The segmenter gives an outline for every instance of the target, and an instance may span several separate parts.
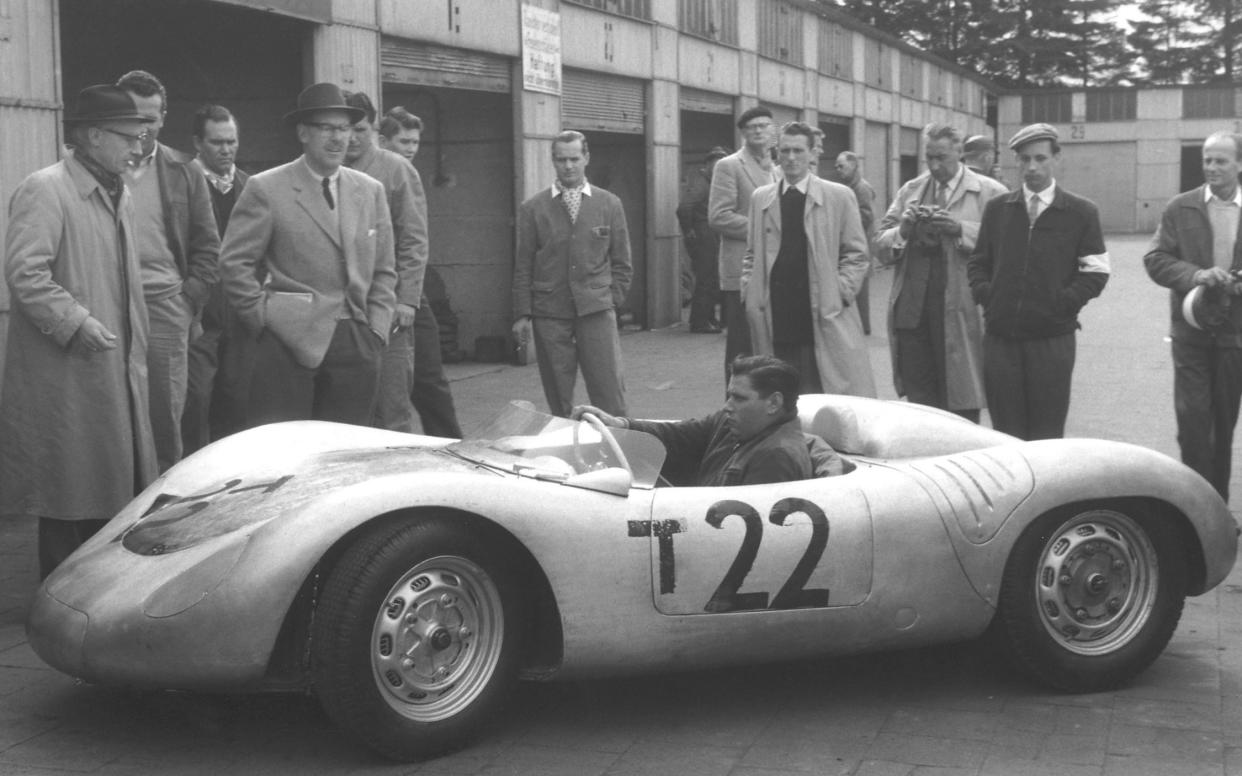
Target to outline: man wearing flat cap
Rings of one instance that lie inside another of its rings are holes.
[[[723,147],[716,146],[707,153],[702,166],[692,173],[688,182],[685,196],[676,211],[686,250],[691,259],[694,282],[690,313],[690,331],[698,333],[717,333],[721,331],[716,312],[720,297],[718,262],[720,239],[708,222],[708,203],[713,170],[718,161],[729,154]]]
[[[1171,315],[1171,345],[1174,368],[1174,398],[1177,433],[1182,462],[1204,476],[1227,501],[1232,470],[1232,446],[1242,392],[1242,288],[1233,273],[1242,269],[1242,186],[1238,185],[1242,166],[1242,135],[1221,131],[1208,136],[1201,149],[1205,184],[1173,198],[1167,205],[1144,261],[1149,276],[1157,283],[1170,289]],[[1193,292],[1216,303],[1216,320],[1210,323],[1193,308]],[[1192,307],[1184,304],[1189,295]]]
[[[76,111],[65,119],[66,139],[71,149],[63,160],[25,178],[12,197],[6,241],[5,277],[13,300],[5,375],[0,397],[0,516],[38,517],[40,573],[45,576],[156,477],[156,459],[149,417],[147,370],[148,322],[136,246],[132,202],[122,177],[129,159],[139,151],[149,123],[126,92],[109,84],[85,88],[78,97]]]
[[[977,242],[967,270],[973,297],[985,309],[984,376],[986,397],[994,428],[1026,440],[1062,437],[1069,407],[1079,310],[1091,299],[1099,295],[1109,278],[1110,264],[1096,205],[1059,187],[1053,175],[1061,156],[1056,128],[1042,123],[1021,128],[1010,141],[1024,186],[990,201],[984,210]]]
[[[756,106],[743,112],[736,123],[743,136],[743,147],[718,161],[713,172],[708,205],[708,223],[721,238],[718,267],[727,333],[725,353],[725,381],[729,379],[729,367],[735,356],[753,353],[745,310],[740,297],[742,266],[748,243],[750,203],[754,190],[780,179],[771,154],[775,138],[774,122],[770,110],[762,106]]]
[[[226,298],[257,343],[246,422],[250,426],[282,420],[317,419],[365,425],[370,423],[376,397],[382,354],[393,324],[396,280],[393,228],[383,184],[363,173],[343,166],[349,137],[365,112],[347,105],[342,90],[332,83],[319,83],[305,89],[285,121],[295,127],[304,154],[294,161],[251,177],[233,210],[221,253],[220,270]]]

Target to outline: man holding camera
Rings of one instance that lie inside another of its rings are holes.
[[[879,263],[895,266],[888,319],[895,389],[910,401],[948,410],[976,422],[985,403],[982,367],[983,320],[971,296],[967,275],[967,260],[974,247],[985,202],[1006,192],[1002,183],[977,174],[961,163],[963,133],[951,126],[934,123],[923,129],[924,156],[928,170],[901,187],[878,227],[873,252]]]

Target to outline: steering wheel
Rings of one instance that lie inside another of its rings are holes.
[[[633,476],[632,469],[625,454],[611,431],[595,414],[588,412],[583,412],[580,419],[598,432],[621,467]],[[579,469],[583,471],[589,470],[581,451],[580,438],[580,432],[581,424],[575,424],[572,439],[574,457]]]

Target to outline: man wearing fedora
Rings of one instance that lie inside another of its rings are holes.
[[[393,229],[383,185],[364,173],[343,166],[349,138],[364,112],[347,105],[340,87],[326,82],[305,88],[285,122],[294,125],[304,153],[294,161],[251,177],[233,210],[221,254],[220,269],[226,297],[248,332],[257,339],[247,416],[248,426],[284,420],[315,419],[369,425],[376,396],[381,359],[393,322],[396,280]]]
[[[1059,187],[1053,175],[1060,160],[1059,134],[1054,127],[1040,122],[1020,129],[1010,140],[1023,181],[1021,189],[995,197],[985,206],[975,247],[969,260],[968,275],[973,297],[984,309],[985,331],[983,348],[984,388],[993,428],[1025,440],[1063,437],[1069,407],[1079,310],[1103,290],[1111,269],[1096,205]]]
[[[1171,344],[1174,367],[1174,400],[1181,460],[1208,480],[1228,501],[1233,437],[1242,397],[1242,304],[1238,297],[1242,290],[1231,273],[1242,268],[1242,241],[1240,233],[1242,198],[1239,176],[1242,171],[1242,135],[1219,131],[1209,136],[1203,144],[1202,157],[1205,184],[1173,198],[1167,205],[1144,262],[1149,276],[1157,283],[1170,289],[1171,313]],[[1215,326],[1206,325],[1184,315],[1184,299],[1195,288],[1220,296],[1219,321]]]
[[[133,197],[137,248],[149,318],[148,374],[153,429],[161,472],[179,461],[183,453],[182,418],[188,390],[190,333],[217,281],[217,265],[220,242],[206,178],[190,165],[191,158],[157,141],[167,111],[167,95],[164,85],[153,74],[137,69],[122,76],[115,84],[129,93],[142,114],[150,120],[148,136],[142,143],[141,155],[133,158],[126,172],[126,183]]]
[[[63,160],[28,176],[13,194],[6,240],[5,275],[13,301],[5,373],[0,402],[0,517],[38,517],[40,572],[45,576],[156,477],[157,468],[148,407],[147,352],[148,320],[140,274],[131,198],[121,178],[129,159],[139,151],[149,123],[128,93],[110,84],[86,87],[78,97],[75,113],[65,119],[67,143],[72,147]]]
[[[713,172],[708,208],[709,225],[721,236],[718,267],[724,312],[724,323],[727,330],[724,362],[726,384],[729,378],[729,369],[735,356],[752,354],[750,334],[740,291],[743,259],[747,249],[751,197],[756,188],[778,181],[779,176],[773,161],[774,121],[770,110],[762,105],[748,108],[738,117],[737,126],[743,137],[743,147],[717,162]]]

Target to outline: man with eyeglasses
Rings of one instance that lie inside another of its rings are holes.
[[[777,180],[771,152],[774,125],[771,111],[764,106],[755,106],[742,113],[737,122],[745,143],[742,148],[718,161],[713,172],[708,204],[708,219],[710,227],[721,236],[718,267],[724,312],[724,324],[727,330],[725,356],[725,380],[729,380],[729,366],[737,355],[752,353],[750,334],[740,294],[740,282],[749,233],[749,213],[751,197],[755,189]]]
[[[44,577],[155,478],[157,467],[150,425],[146,371],[148,319],[139,270],[131,197],[121,177],[132,154],[138,153],[149,123],[127,92],[108,84],[82,90],[74,114],[64,119],[69,152],[60,162],[30,175],[13,194],[6,243],[5,275],[13,301],[0,412],[0,518],[37,518],[40,573]]]
[[[150,120],[148,135],[126,171],[126,182],[133,195],[136,239],[142,283],[150,320],[148,363],[152,425],[161,472],[182,458],[181,422],[188,387],[188,351],[192,327],[217,279],[219,240],[206,181],[189,163],[191,159],[157,141],[167,109],[167,95],[163,84],[149,72],[136,70],[123,75],[115,85],[129,93],[142,114]]]
[[[396,275],[393,226],[383,184],[364,173],[343,166],[350,136],[364,112],[348,105],[339,86],[321,82],[305,89],[285,121],[295,128],[304,153],[294,161],[251,177],[233,210],[221,254],[220,270],[226,298],[256,342],[246,425],[312,418],[369,426],[376,397],[382,354],[394,321]]]

